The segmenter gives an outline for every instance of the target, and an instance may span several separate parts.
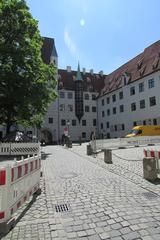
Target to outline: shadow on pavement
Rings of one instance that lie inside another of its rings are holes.
[[[155,185],[160,185],[160,178],[157,178],[157,179],[153,181],[148,181],[151,183]]]
[[[51,153],[47,153],[47,155],[45,152],[41,152],[41,160],[46,160],[48,156],[53,155]]]
[[[3,237],[5,237],[17,224],[23,217],[32,206],[36,200],[37,198],[41,193],[41,189],[38,189],[37,192],[34,193],[32,199],[27,205],[24,209],[16,219],[10,227],[9,231],[5,233],[0,233],[0,239]]]

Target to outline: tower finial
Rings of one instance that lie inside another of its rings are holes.
[[[81,81],[82,81],[82,78],[80,70],[80,64],[78,60],[78,64],[77,71],[76,80]]]

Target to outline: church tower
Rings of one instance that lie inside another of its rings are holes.
[[[78,62],[78,66],[77,73],[75,83],[75,114],[79,121],[79,123],[81,119],[84,114],[83,96],[83,80],[81,75],[79,63]]]

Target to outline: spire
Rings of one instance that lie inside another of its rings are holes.
[[[79,62],[78,61],[78,65],[76,79],[78,81],[82,81],[82,76],[81,75]]]

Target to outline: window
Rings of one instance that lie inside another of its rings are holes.
[[[102,112],[102,117],[104,117],[105,116],[105,112],[103,110]]]
[[[156,105],[156,100],[155,95],[154,97],[150,97],[149,99],[150,103],[150,106],[152,106]]]
[[[131,106],[131,111],[136,111],[136,103],[132,103]]]
[[[96,120],[97,119],[93,119],[93,126],[96,126],[97,125]]]
[[[116,114],[116,107],[114,107],[113,110],[113,114]]]
[[[1,131],[0,131],[0,138],[1,140],[3,136],[3,132]]]
[[[122,124],[122,130],[125,130],[125,126],[126,125]]]
[[[119,99],[123,99],[123,92],[121,92],[123,91],[119,92]]]
[[[101,129],[103,129],[103,123],[101,123]]]
[[[73,97],[73,93],[72,92],[68,92],[68,99],[72,99]]]
[[[85,112],[89,112],[89,106],[85,106]]]
[[[94,105],[92,108],[92,112],[96,112],[96,107]]]
[[[89,100],[89,94],[85,93],[87,94],[84,94],[85,100]]]
[[[143,125],[146,125],[146,120],[144,120],[143,123]]]
[[[153,88],[154,86],[154,79],[149,79],[148,82],[148,88]]]
[[[143,82],[139,84],[139,92],[144,92],[144,82]]]
[[[109,122],[106,122],[106,128],[107,128],[111,127],[109,126]]]
[[[107,109],[107,116],[110,116],[110,109]]]
[[[103,98],[101,102],[102,106],[104,106],[104,100]]]
[[[114,95],[116,94],[112,95],[112,102],[115,102],[116,100],[116,95]]]
[[[72,126],[76,126],[76,120],[74,118],[72,121]]]
[[[114,130],[117,131],[117,125],[114,125]]]
[[[124,112],[124,105],[120,105],[120,110],[119,108],[120,112]]]
[[[135,87],[131,87],[130,90],[130,95],[134,95],[135,93]]]
[[[86,126],[86,120],[82,120],[82,126]]]
[[[134,123],[133,121],[133,126],[137,126],[136,120]]]
[[[86,132],[82,132],[82,138],[86,138]]]
[[[65,98],[65,92],[60,92],[59,95],[60,93],[60,98]]]
[[[110,98],[108,96],[106,100],[107,104],[111,103],[110,102]]]
[[[111,138],[110,137],[110,133],[107,133],[107,139]]]
[[[65,126],[66,124],[66,120],[62,119],[61,122],[61,126]]]
[[[94,94],[92,94],[92,100],[96,100],[96,95]]]
[[[140,109],[146,108],[145,107],[145,100],[143,99],[144,100],[140,100]]]
[[[60,111],[65,111],[65,104],[60,104],[60,105],[59,109],[60,107]]]
[[[153,119],[153,125],[157,125],[157,119]]]
[[[69,103],[68,107],[68,111],[71,112],[73,111],[73,105],[70,105]]]
[[[48,118],[48,123],[51,124],[53,123],[53,118],[51,117]]]

